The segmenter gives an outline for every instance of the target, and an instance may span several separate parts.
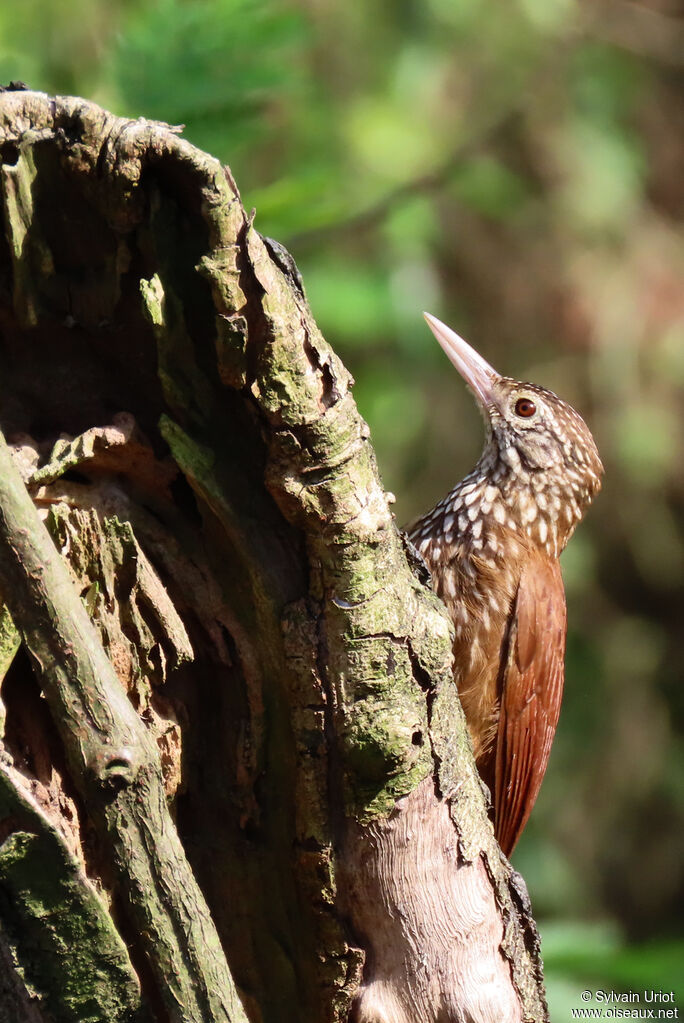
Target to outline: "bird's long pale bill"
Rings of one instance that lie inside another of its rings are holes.
[[[483,406],[487,406],[491,402],[493,385],[500,379],[500,375],[462,338],[437,318],[424,311],[424,318],[447,356]]]

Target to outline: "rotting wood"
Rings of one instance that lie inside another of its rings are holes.
[[[62,739],[72,775],[107,843],[121,896],[140,935],[170,1019],[179,1023],[210,1020],[238,1023],[246,1019],[207,907],[191,871],[169,814],[157,749],[126,696],[101,645],[99,636],[14,464],[4,437],[0,434],[0,584],[15,623],[40,672],[43,689]]]

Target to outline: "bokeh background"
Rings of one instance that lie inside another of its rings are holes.
[[[605,489],[563,557],[570,619],[566,698],[547,779],[514,861],[528,882],[542,932],[553,1021],[569,1020],[583,989],[672,990],[684,1002],[683,882],[684,788],[684,514],[684,4],[678,0],[379,0],[366,4],[316,0],[26,0],[0,7],[0,81],[19,79],[46,91],[86,95],[119,114],[186,124],[185,137],[229,163],[260,231],[284,243],[297,259],[317,321],[356,378],[355,397],[372,430],[385,485],[397,495],[397,518],[404,523],[433,504],[474,464],[483,434],[475,406],[421,320],[426,308],[453,325],[501,371],[554,388],[585,413],[606,463]]]

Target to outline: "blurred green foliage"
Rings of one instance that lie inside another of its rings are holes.
[[[684,53],[681,0],[508,0],[379,0],[368,6],[319,0],[28,0],[0,8],[0,79],[25,79],[33,88],[84,94],[120,114],[186,124],[186,137],[230,163],[246,204],[257,207],[257,227],[290,247],[299,264],[317,320],[356,377],[356,399],[371,425],[386,486],[396,494],[400,522],[429,507],[470,468],[481,447],[481,426],[470,399],[421,321],[426,307],[464,333],[502,371],[553,387],[582,410],[594,430],[606,467],[605,490],[564,556],[570,618],[566,699],[547,781],[514,861],[528,880],[537,915],[543,922],[553,1018],[569,1018],[582,987],[671,988],[680,974],[684,868],[683,579],[684,198]]]

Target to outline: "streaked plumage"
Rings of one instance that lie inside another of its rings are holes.
[[[469,726],[478,767],[492,794],[497,837],[506,854],[510,854],[527,820],[545,772],[562,698],[566,618],[564,593],[558,558],[591,500],[600,488],[602,465],[591,434],[578,413],[550,391],[501,376],[447,326],[425,314],[432,331],[473,392],[484,415],[487,434],[484,450],[475,468],[436,507],[412,525],[409,535],[430,569],[435,590],[447,605],[454,623],[455,679]]]

